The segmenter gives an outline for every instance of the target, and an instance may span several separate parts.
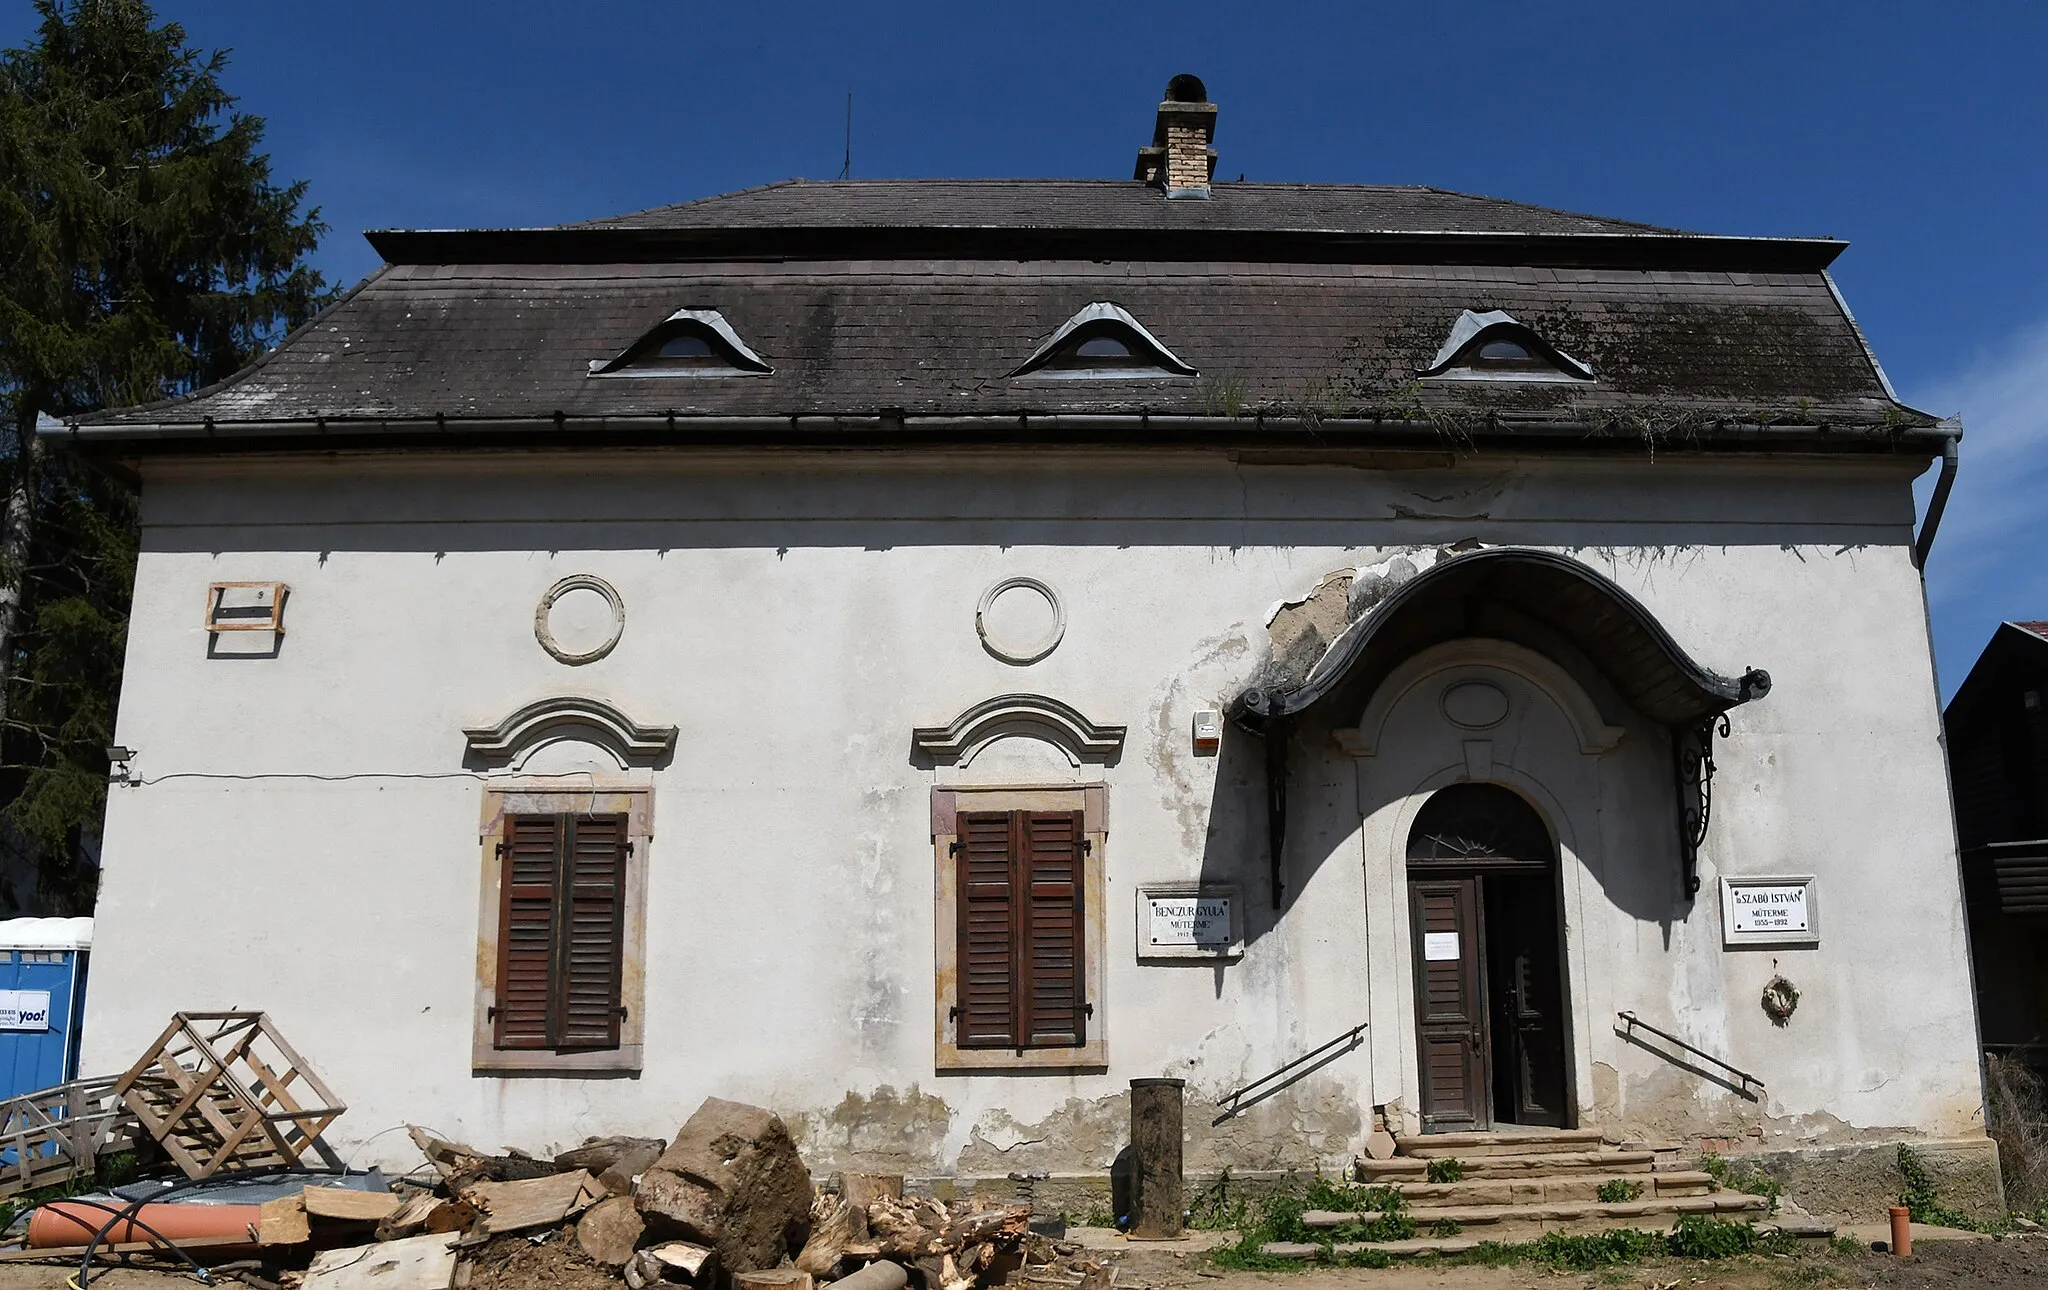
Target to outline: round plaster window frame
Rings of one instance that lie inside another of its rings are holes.
[[[985,650],[1000,661],[1016,666],[1027,666],[1048,657],[1061,643],[1067,623],[1065,607],[1058,593],[1047,582],[1028,576],[1012,576],[992,584],[981,596],[975,615],[976,632]],[[1042,596],[1052,610],[1053,622],[1045,637],[1027,647],[1015,649],[1004,646],[991,637],[987,624],[988,615],[1000,595],[1013,590],[1030,590]]]
[[[594,662],[606,657],[620,641],[625,624],[625,612],[622,599],[612,584],[594,575],[576,574],[564,577],[551,586],[538,603],[534,619],[534,631],[537,641],[550,656],[565,665],[578,666]],[[568,593],[579,590],[594,592],[605,600],[611,612],[612,628],[602,643],[587,650],[573,651],[564,647],[554,636],[549,621],[552,608]]]

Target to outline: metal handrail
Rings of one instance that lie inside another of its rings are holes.
[[[1360,1023],[1331,1040],[1310,1050],[1270,1072],[1217,1099],[1216,1105],[1224,1109],[1218,1123],[1239,1113],[1238,1102],[1248,1094],[1341,1045],[1356,1047],[1361,1036],[1370,1023]]]
[[[1764,1081],[1670,1033],[1644,1022],[1631,1011],[1621,1011],[1616,1014],[1626,1025],[1629,1030],[1639,1028],[1654,1034],[1681,1049],[1730,1073],[1742,1082],[1745,1092],[1752,1085],[1759,1093],[1765,1090]]]

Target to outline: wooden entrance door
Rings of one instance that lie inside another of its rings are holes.
[[[1491,873],[1481,879],[1481,906],[1486,936],[1484,968],[1490,1000],[1493,1104],[1497,1118],[1517,1124],[1565,1127],[1568,1112],[1564,1077],[1567,1035],[1564,1014],[1555,887],[1549,871]]]
[[[1482,958],[1483,938],[1479,878],[1411,878],[1409,891],[1417,988],[1417,1028],[1419,1048],[1421,1112],[1426,1131],[1491,1128],[1490,1087]]]
[[[1569,1127],[1568,1022],[1561,949],[1556,847],[1543,820],[1513,791],[1493,784],[1459,784],[1435,793],[1418,814],[1408,842],[1408,875],[1415,973],[1420,1111],[1425,1132],[1494,1128],[1497,1122]]]

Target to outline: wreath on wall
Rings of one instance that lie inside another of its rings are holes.
[[[1784,1027],[1796,1009],[1800,996],[1798,989],[1788,980],[1781,975],[1775,975],[1764,988],[1761,999],[1762,1008],[1775,1026]]]

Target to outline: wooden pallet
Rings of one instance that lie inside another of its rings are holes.
[[[207,1178],[225,1169],[300,1167],[310,1153],[332,1168],[341,1163],[319,1135],[346,1109],[261,1012],[180,1012],[143,1058],[117,1079],[114,1090],[141,1125],[191,1178]]]
[[[0,1100],[0,1198],[94,1173],[99,1156],[132,1146],[139,1136],[138,1122],[115,1092],[116,1078],[110,1076],[72,1082]]]

